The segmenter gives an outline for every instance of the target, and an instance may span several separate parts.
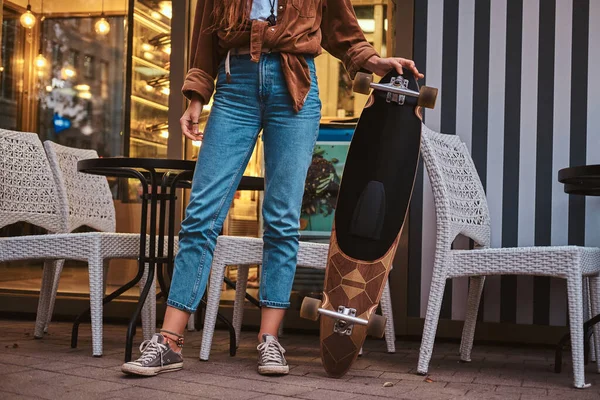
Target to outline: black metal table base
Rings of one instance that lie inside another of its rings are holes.
[[[151,159],[119,158],[103,158],[78,161],[78,171],[99,175],[135,179],[139,181],[142,189],[141,200],[140,256],[138,258],[138,271],[135,278],[103,299],[103,304],[107,304],[139,283],[147,266],[148,270],[147,279],[139,298],[136,309],[129,322],[126,339],[125,362],[131,361],[133,340],[140,314],[149,293],[154,287],[154,274],[156,273],[162,294],[167,298],[169,288],[164,279],[163,266],[167,267],[168,274],[172,276],[174,261],[174,248],[175,226],[176,192],[178,188],[190,188],[195,166],[195,161]],[[263,178],[243,177],[237,190],[262,190],[264,183]],[[88,309],[76,317],[72,330],[71,347],[77,347],[78,328],[83,319],[91,313]],[[231,323],[219,313],[218,318],[227,325],[230,335],[230,355],[235,355],[236,341],[235,332]],[[169,212],[168,225],[166,234],[167,242],[167,254],[164,253],[167,205]],[[150,243],[146,252],[146,239]]]
[[[590,351],[589,347],[590,339],[592,335],[592,327],[596,324],[600,322],[600,314],[584,323],[584,362],[586,366],[589,361],[589,357]],[[562,354],[565,346],[570,340],[570,333],[568,333],[563,336],[559,342],[556,347],[555,354],[555,364],[554,369],[555,373],[560,373],[562,370]],[[600,355],[596,355],[597,358]]]

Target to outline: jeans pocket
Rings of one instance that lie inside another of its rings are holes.
[[[314,18],[316,15],[316,4],[317,0],[292,0],[292,4],[298,13],[300,18]]]

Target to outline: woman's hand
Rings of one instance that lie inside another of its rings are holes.
[[[381,58],[378,56],[373,56],[366,61],[365,68],[380,76],[383,76],[389,72],[394,67],[399,74],[403,74],[403,67],[412,72],[416,78],[421,79],[425,76],[419,72],[413,60],[401,58]]]
[[[201,141],[204,135],[202,131],[201,133],[198,128],[199,119],[203,108],[203,105],[199,96],[198,95],[194,95],[187,109],[181,118],[180,123],[183,134],[188,138],[194,141]]]

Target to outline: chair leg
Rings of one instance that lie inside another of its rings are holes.
[[[584,276],[583,279],[583,320],[586,321],[593,317],[591,295],[591,278]],[[594,340],[594,335],[590,335],[589,343],[585,343],[588,345],[588,353],[586,355],[591,362],[596,362],[596,348]]]
[[[48,327],[51,321],[53,315],[53,311],[56,299],[59,284],[60,276],[62,272],[65,260],[55,260],[57,261],[51,262],[53,265],[52,269],[54,273],[52,280],[52,287],[50,293],[50,298],[47,304],[46,303],[47,309],[46,320],[44,326],[44,333],[48,332]]]
[[[421,375],[427,375],[429,364],[431,359],[438,322],[442,303],[445,285],[445,276],[442,276],[434,274],[431,285],[426,315],[424,328],[417,369],[417,373]]]
[[[583,277],[583,320],[586,321],[590,319],[593,315],[592,305],[591,298],[591,289],[592,291],[591,282],[591,278]],[[591,335],[589,339],[589,343],[585,343],[588,345],[588,354],[586,354],[590,361],[596,362],[595,335]],[[585,337],[584,340],[588,340]]]
[[[584,368],[584,346],[583,323],[583,304],[582,281],[581,275],[577,276],[572,276],[567,278],[567,286],[570,330],[572,354],[574,381],[575,388],[585,388],[591,386],[585,383]]]
[[[196,314],[195,312],[190,314],[187,325],[187,331],[191,332],[195,331],[195,322]]]
[[[210,278],[210,283],[208,289],[207,304],[205,314],[201,347],[200,354],[200,359],[205,361],[209,359],[210,351],[215,328],[221,293],[221,286],[223,281],[225,269],[226,266],[214,260],[212,266]]]
[[[460,347],[460,359],[464,362],[470,362],[476,325],[479,306],[485,280],[484,276],[470,277],[470,281],[467,304],[466,317],[463,329]]]
[[[588,279],[590,296],[591,310],[591,316],[594,317],[600,313],[600,277],[596,276]],[[600,355],[600,324],[595,324],[593,327],[593,339],[594,348],[597,360],[597,372],[600,373],[600,360],[597,359]]]
[[[47,325],[47,321],[51,318],[50,303],[52,299],[52,292],[54,285],[54,281],[59,279],[60,272],[57,273],[58,264],[63,260],[58,260],[56,261],[45,261],[44,264],[42,281],[38,303],[34,333],[34,338],[42,338]]]
[[[386,317],[385,337],[387,348],[388,353],[395,353],[395,333],[391,299],[389,285],[389,280],[385,285],[380,303],[382,311],[383,316]]]
[[[101,257],[96,258],[91,258],[88,260],[89,278],[90,302],[90,310],[92,337],[93,356],[101,356],[103,352],[103,307],[104,287],[103,283],[104,261]]]
[[[144,340],[150,340],[156,331],[156,290],[151,290],[148,294],[141,313],[142,325],[142,334]],[[147,281],[149,267],[146,263],[144,273],[139,283],[140,295]],[[156,282],[156,275],[153,278],[155,288]]]
[[[106,296],[107,292],[107,286],[109,271],[110,264],[110,260],[106,259],[103,263],[103,295]]]
[[[232,324],[234,328],[236,336],[236,347],[239,347],[241,331],[244,309],[245,297],[247,286],[249,267],[248,265],[239,265],[238,270],[236,284],[236,295],[235,297]]]

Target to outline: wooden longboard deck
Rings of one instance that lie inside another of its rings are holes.
[[[404,105],[386,102],[386,92],[374,91],[361,115],[353,136],[343,173],[334,220],[325,279],[322,308],[337,311],[340,305],[356,309],[356,316],[367,320],[377,309],[393,260],[404,223],[411,197],[418,165],[421,137],[421,121],[415,114],[417,99],[406,97]],[[347,372],[357,357],[366,337],[367,327],[362,325],[354,325],[352,335],[341,335],[333,331],[335,319],[324,315],[320,319],[321,358],[328,374],[333,377],[341,377]],[[406,75],[410,89],[419,91],[414,77]],[[382,78],[381,83],[388,83],[397,73],[393,72]]]

